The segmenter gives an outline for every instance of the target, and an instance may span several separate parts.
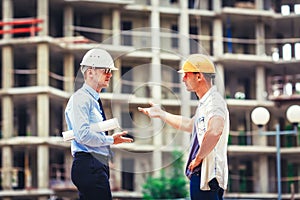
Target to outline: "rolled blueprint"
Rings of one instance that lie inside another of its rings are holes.
[[[112,130],[118,128],[120,128],[120,126],[117,118],[113,118],[108,120],[107,120],[96,123],[90,125],[90,129],[93,131],[98,132],[102,132]],[[68,130],[70,131],[66,131],[62,132],[64,142],[65,141],[69,141],[74,139],[75,138],[73,130]]]

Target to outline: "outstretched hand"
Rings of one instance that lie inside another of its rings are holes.
[[[146,115],[152,118],[158,118],[163,114],[163,110],[161,109],[159,105],[157,105],[152,102],[148,103],[150,104],[150,107],[146,108],[138,107],[138,110],[145,114]]]
[[[133,139],[132,138],[124,137],[122,137],[128,133],[127,131],[121,131],[123,132],[118,132],[113,134],[112,137],[113,135],[114,142],[113,144],[128,143],[134,142],[133,141]]]

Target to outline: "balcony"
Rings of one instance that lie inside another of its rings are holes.
[[[268,91],[269,97],[268,95],[269,100],[281,101],[288,100],[299,100],[300,98],[300,74],[296,74],[292,75],[280,75],[276,76],[268,77],[267,82]]]

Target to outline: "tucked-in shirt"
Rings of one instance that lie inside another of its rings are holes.
[[[68,129],[69,130],[73,130],[75,138],[71,143],[71,150],[73,157],[76,152],[85,152],[101,154],[109,157],[109,145],[113,144],[114,140],[112,136],[108,136],[103,132],[96,132],[91,130],[90,127],[91,124],[96,123],[103,121],[102,112],[104,112],[100,107],[98,101],[100,95],[92,88],[89,85],[85,84],[71,96],[66,107],[65,112],[65,117]]]
[[[218,179],[219,186],[225,190],[226,190],[228,181],[228,174],[227,151],[227,147],[229,132],[229,114],[225,100],[223,98],[217,90],[216,86],[213,86],[200,100],[196,111],[194,125],[192,135],[197,134],[197,137],[200,148],[205,134],[207,130],[209,120],[214,116],[221,116],[224,120],[224,128],[218,142],[214,148],[203,160],[201,166],[200,190],[210,190],[208,182],[214,178]],[[192,153],[192,151],[189,152]]]

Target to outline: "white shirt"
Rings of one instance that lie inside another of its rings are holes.
[[[224,128],[221,136],[218,142],[213,150],[203,159],[202,164],[201,171],[200,190],[210,190],[208,182],[214,178],[218,179],[219,186],[225,190],[227,189],[228,179],[227,147],[229,132],[229,114],[226,103],[222,96],[218,93],[216,86],[214,86],[200,99],[198,107],[196,111],[194,124],[195,128],[193,129],[197,134],[199,144],[200,148],[207,129],[209,119],[214,116],[218,116],[222,117],[225,121]]]

